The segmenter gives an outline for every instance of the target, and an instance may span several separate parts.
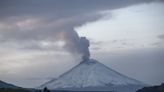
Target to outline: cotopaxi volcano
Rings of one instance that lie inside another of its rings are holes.
[[[56,89],[67,90],[77,90],[90,91],[97,90],[95,91],[101,90],[99,91],[105,90],[109,90],[109,91],[113,90],[117,90],[117,92],[129,92],[127,91],[132,92],[143,86],[145,86],[145,84],[141,82],[134,79],[128,77],[117,72],[113,70],[101,63],[93,59],[88,59],[87,61],[83,61],[79,64],[57,78],[58,79],[51,80],[48,82],[40,86],[39,88],[43,88],[46,87],[52,90],[58,90]]]

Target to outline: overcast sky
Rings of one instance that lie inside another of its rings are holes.
[[[121,73],[151,85],[159,84],[164,82],[164,25],[164,4],[163,0],[0,0],[0,80],[6,81],[22,87],[36,87],[49,80],[57,77],[77,64],[81,61],[78,56],[72,53],[73,50],[69,48],[68,41],[73,38],[77,31],[79,36],[84,36],[89,39],[90,43],[91,58],[97,59],[100,62]]]

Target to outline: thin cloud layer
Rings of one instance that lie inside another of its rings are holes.
[[[114,1],[108,0],[98,1],[90,1],[89,3],[85,1],[65,1],[61,0],[59,1],[55,0],[51,0],[45,1],[44,0],[38,1],[28,1],[18,0],[12,1],[4,0],[2,1],[1,2],[1,6],[0,11],[2,15],[0,17],[0,25],[1,33],[0,37],[1,39],[0,41],[2,44],[7,42],[17,44],[21,43],[20,48],[26,49],[26,47],[32,47],[37,48],[38,44],[38,42],[43,41],[49,41],[53,42],[61,40],[65,41],[68,46],[64,46],[66,47],[68,51],[75,52],[79,52],[76,44],[78,43],[76,42],[77,38],[79,38],[77,33],[74,31],[74,27],[79,26],[84,23],[88,21],[92,21],[95,20],[101,16],[101,14],[98,14],[98,11],[106,9],[115,9],[128,6],[135,4],[149,2],[152,0],[131,0],[133,1],[125,0],[126,1],[118,0]],[[31,44],[31,46],[22,45],[25,43]],[[69,43],[74,44],[73,46],[69,45]],[[78,50],[74,50],[75,47]]]

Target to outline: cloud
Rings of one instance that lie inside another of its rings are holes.
[[[17,45],[18,48],[25,49],[33,48],[34,49],[38,47],[39,47],[39,42],[48,41],[54,41],[62,40],[66,42],[66,49],[72,53],[76,52],[77,53],[82,52],[77,50],[80,48],[75,44],[79,43],[75,40],[79,39],[78,34],[74,31],[74,27],[79,26],[83,24],[88,21],[92,21],[97,19],[102,16],[98,12],[98,11],[106,9],[115,9],[135,4],[146,2],[150,2],[152,0],[139,1],[141,0],[128,1],[130,0],[124,1],[120,0],[116,1],[106,1],[108,0],[100,1],[96,0],[92,1],[89,3],[85,1],[62,1],[64,0],[56,1],[51,0],[45,1],[44,0],[38,1],[20,1],[22,0],[9,1],[5,0],[7,1],[1,1],[2,3],[0,10],[1,15],[0,18],[0,33],[1,33],[0,37],[1,39],[0,41],[3,45],[7,42],[16,44],[17,43],[22,43],[21,45]],[[74,46],[68,44],[72,43]],[[83,7],[82,4],[86,4]],[[98,7],[97,3],[99,3]],[[42,46],[41,44],[40,47]]]
[[[159,41],[156,42],[152,44],[153,46],[162,47],[163,49],[164,45],[164,34],[161,34],[157,36],[157,37]]]
[[[81,0],[75,1],[77,0],[64,1],[66,0],[45,0],[47,1],[41,0],[34,0],[36,1],[30,0],[27,1],[23,0],[16,0],[12,1],[8,0],[2,0],[0,6],[1,19],[3,19],[7,17],[17,16],[21,16],[34,15],[32,16],[48,15],[52,17],[57,19],[63,17],[67,17],[79,15],[84,14],[91,12],[94,12],[98,10],[112,9],[119,8],[135,4],[140,3],[154,1],[152,0],[123,0],[125,1],[119,0],[100,0],[102,1],[96,0],[90,0],[89,2],[87,1]],[[50,14],[52,15],[49,15]]]
[[[0,3],[0,45],[0,59],[1,59],[0,63],[4,63],[2,68],[0,64],[0,70],[8,71],[12,75],[11,71],[15,73],[17,78],[22,77],[21,75],[33,76],[35,74],[39,75],[37,71],[41,72],[45,72],[49,67],[53,67],[58,65],[62,66],[63,65],[74,65],[66,62],[73,59],[67,58],[62,59],[68,54],[63,50],[74,52],[74,49],[80,49],[78,48],[73,48],[77,44],[73,44],[74,46],[70,46],[69,42],[70,43],[78,43],[77,47],[79,46],[79,39],[78,35],[74,29],[74,28],[83,24],[90,21],[94,21],[98,19],[103,15],[99,13],[99,11],[110,10],[121,8],[142,3],[148,3],[154,0],[91,0],[89,1],[83,0],[29,0],[1,0]],[[22,73],[28,69],[34,69],[35,71],[28,70],[26,74]],[[68,48],[68,50],[66,46],[60,47],[64,44],[71,47]],[[51,69],[49,74],[53,73],[55,69]],[[92,42],[92,44],[101,44],[100,42],[96,43]],[[86,50],[84,53],[90,54]],[[45,68],[40,70],[40,66]],[[40,72],[40,76],[44,75]],[[66,44],[61,42],[66,41]],[[61,64],[62,61],[66,61],[65,62]],[[94,49],[100,49],[95,47]],[[48,63],[52,65],[47,65],[46,65]],[[24,84],[21,81],[20,84]],[[59,56],[61,56],[60,58],[59,60]],[[6,65],[12,66],[10,67]],[[43,74],[46,75],[48,74]]]
[[[89,40],[92,42],[89,42],[93,45],[98,45],[98,46],[102,44],[104,42],[100,41],[95,41],[91,39]]]
[[[160,34],[162,35],[158,35],[158,38],[162,40],[164,40],[164,34]]]
[[[115,70],[128,76],[136,79],[148,84],[153,85],[161,84],[164,80],[164,71],[161,71],[164,69],[163,65],[164,65],[163,59],[164,61],[164,49],[162,48],[151,48],[143,49],[139,48],[141,49],[130,50],[122,52],[123,53],[117,52],[113,53],[109,52],[94,54],[93,58],[94,57],[96,58],[100,61],[111,68]],[[141,71],[143,72],[138,72]]]
[[[1,36],[0,34],[1,41],[7,41],[12,40],[19,41],[44,40],[42,39],[55,40],[57,37],[56,33],[63,31],[68,31],[73,30],[73,28],[82,24],[88,21],[92,21],[97,19],[98,18],[102,16],[97,13],[97,12],[101,10],[108,9],[115,9],[128,6],[131,5],[145,2],[149,2],[152,0],[130,0],[132,1],[126,0],[125,1],[119,0],[113,1],[109,0],[105,0],[101,1],[97,0],[91,0],[89,4],[88,2],[83,0],[77,1],[73,0],[69,1],[57,0],[53,1],[53,0],[44,1],[44,0],[35,1],[29,0],[30,1],[15,0],[13,1],[3,0],[1,1],[0,10],[1,15],[0,18],[0,30]],[[82,5],[85,4],[85,6]],[[99,3],[98,5],[96,4]]]

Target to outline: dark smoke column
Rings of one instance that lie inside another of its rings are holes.
[[[90,57],[89,47],[90,43],[89,45],[89,41],[90,40],[86,39],[86,37],[80,37],[80,45],[79,43],[80,47],[80,52],[82,55],[82,60],[84,61],[88,61]]]
[[[79,37],[79,36],[76,31],[75,32],[72,28],[71,30],[65,31],[64,30],[61,34],[63,35],[60,35],[61,37],[65,42],[64,48],[76,57],[76,55],[79,56],[81,56],[82,61],[88,61],[90,57],[89,47],[90,45],[89,40],[85,37]]]

